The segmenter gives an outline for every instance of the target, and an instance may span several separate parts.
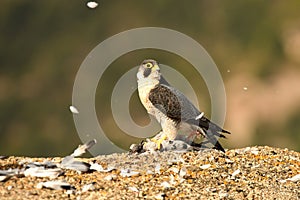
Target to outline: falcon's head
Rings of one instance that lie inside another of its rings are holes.
[[[159,65],[156,60],[151,59],[147,59],[142,62],[142,63],[139,67],[139,69],[137,75],[137,79],[140,81],[146,79],[151,80],[155,80],[159,81],[161,76]]]

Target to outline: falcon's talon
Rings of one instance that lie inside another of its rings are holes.
[[[166,137],[168,136],[164,135],[162,137],[158,139],[154,138],[151,139],[152,142],[156,143],[158,151],[159,149],[160,151],[162,144],[162,142],[168,138]]]
[[[153,138],[150,140],[156,144],[156,147],[158,150],[161,149],[161,144],[163,142],[159,140],[161,139],[158,140],[154,138]]]

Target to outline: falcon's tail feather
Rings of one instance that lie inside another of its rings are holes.
[[[214,145],[214,148],[221,151],[225,153],[225,151],[221,144],[217,141],[216,142]]]
[[[212,142],[207,140],[205,141],[200,143],[196,143],[192,142],[190,145],[193,147],[202,148],[209,148],[209,146],[207,146],[207,143],[212,143]],[[225,151],[221,144],[217,141],[216,142],[213,147],[213,149],[215,149],[221,151],[225,153]]]
[[[211,130],[215,132],[219,132],[220,133],[220,137],[226,137],[221,133],[232,134],[228,131],[223,129],[205,117],[203,117],[198,120],[198,126],[207,130]]]
[[[205,136],[210,143],[214,145],[214,148],[223,152],[225,152],[224,148],[221,145],[218,141],[218,138],[226,138],[226,136],[222,133],[231,134],[229,131],[223,129],[211,121],[204,116],[199,119],[195,120],[197,119],[188,120],[188,122],[195,125],[199,127],[205,132]]]
[[[228,134],[232,134],[228,131],[223,129],[214,123],[210,121],[210,120],[203,116],[199,119],[190,119],[186,121],[189,123],[198,126],[201,128],[205,130],[211,130],[215,136],[221,137],[222,138],[226,138],[226,136],[222,134],[224,133]]]

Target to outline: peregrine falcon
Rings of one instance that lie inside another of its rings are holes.
[[[224,133],[230,134],[231,133],[221,128],[205,117],[203,112],[201,112],[188,100],[186,96],[167,82],[161,74],[159,65],[156,60],[148,59],[143,61],[138,70],[137,76],[138,88],[138,92],[141,102],[149,114],[154,116],[161,126],[162,131],[152,139],[157,145],[158,150],[163,140],[173,140],[178,139],[187,141],[193,135],[205,137],[206,142],[213,144],[214,148],[226,152],[218,141],[219,137],[225,138]],[[179,135],[179,131],[186,132],[189,136],[182,139]],[[190,143],[195,144],[194,142],[195,136]]]

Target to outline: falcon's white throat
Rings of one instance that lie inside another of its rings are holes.
[[[143,105],[146,109],[148,111],[150,110],[149,106],[152,105],[149,100],[148,97],[148,96],[150,92],[155,86],[159,84],[160,77],[161,75],[159,71],[160,70],[152,71],[146,78],[144,75],[145,67],[142,65],[141,65],[137,74],[138,92],[140,99]]]

